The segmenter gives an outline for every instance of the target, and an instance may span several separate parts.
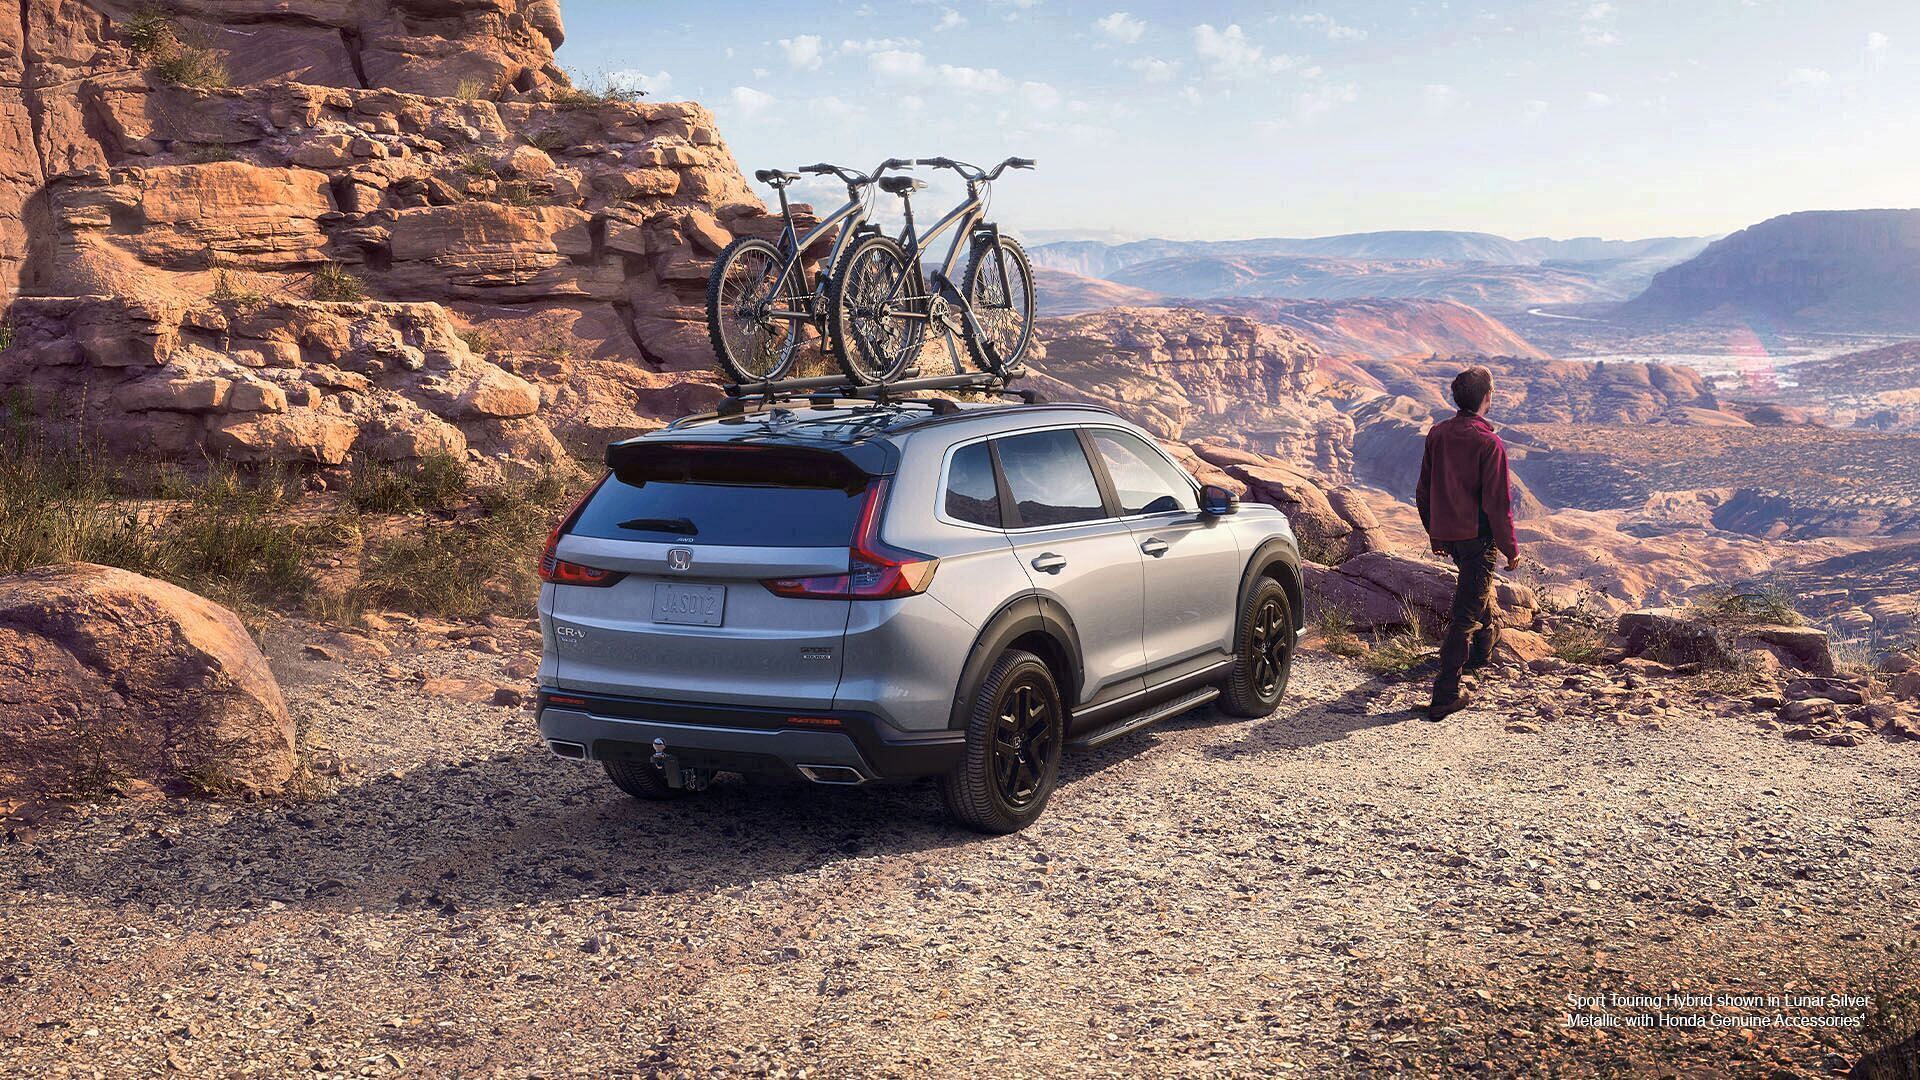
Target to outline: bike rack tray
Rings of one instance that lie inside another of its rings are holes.
[[[872,384],[857,384],[842,376],[820,376],[748,383],[723,384],[726,395],[716,408],[718,415],[737,415],[754,406],[805,398],[826,401],[841,399],[870,400],[883,403],[916,392],[939,390],[970,391],[995,394],[1016,393],[1029,404],[1038,403],[1041,397],[1032,390],[1010,391],[1006,383],[1025,374],[1023,369],[1004,376],[976,373],[911,378]]]

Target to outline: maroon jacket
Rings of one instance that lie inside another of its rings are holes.
[[[1507,456],[1504,445],[1489,423],[1477,414],[1463,412],[1434,425],[1428,434],[1416,496],[1418,511],[1430,538],[1437,543],[1485,538],[1493,540],[1498,550],[1510,559],[1517,557]]]

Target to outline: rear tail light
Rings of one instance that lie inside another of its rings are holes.
[[[930,586],[938,566],[937,558],[885,545],[879,538],[881,515],[890,481],[884,476],[869,484],[849,555],[849,573],[835,575],[773,579],[762,582],[772,592],[781,597],[819,599],[888,599],[920,594]]]
[[[557,557],[557,546],[560,539],[572,525],[588,501],[601,485],[597,484],[578,499],[551,531],[545,543],[538,567],[539,577],[544,582],[556,584],[602,587],[610,586],[623,577],[621,573],[604,570],[562,560]]]

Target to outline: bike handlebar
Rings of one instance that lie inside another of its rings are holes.
[[[852,169],[834,165],[825,162],[800,167],[798,171],[805,174],[822,175],[832,174],[836,176],[851,187],[857,187],[874,183],[885,171],[911,168],[915,162],[905,159],[891,158],[879,165],[869,174],[858,172]]]
[[[990,182],[997,179],[1007,168],[1024,169],[1033,169],[1037,163],[1034,159],[1010,157],[989,170],[983,170],[977,166],[944,157],[917,159],[915,164],[933,167],[950,169],[971,182]]]

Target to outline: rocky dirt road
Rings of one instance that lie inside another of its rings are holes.
[[[1201,713],[1069,761],[1064,784],[1041,824],[1017,836],[985,839],[952,831],[927,787],[840,791],[731,783],[677,806],[643,805],[537,746],[527,709],[452,702],[423,692],[416,672],[498,680],[526,638],[508,632],[475,648],[399,649],[390,657],[317,659],[286,638],[272,650],[298,719],[349,764],[338,790],[295,805],[229,807],[132,799],[16,814],[0,856],[0,1072],[16,1075],[527,1075],[692,1074],[1069,1076],[1384,1073],[1823,1075],[1846,1068],[1864,1048],[1851,1032],[1579,1031],[1562,1027],[1568,994],[1866,991],[1897,939],[1920,931],[1920,752],[1879,738],[1847,750],[1790,742],[1723,715],[1642,727],[1566,711],[1516,732],[1509,710],[1475,709],[1437,727],[1413,717],[1413,688],[1384,686],[1338,661],[1305,656],[1284,710],[1250,724]],[[1561,680],[1509,673],[1487,687],[1525,702],[1547,699]]]

